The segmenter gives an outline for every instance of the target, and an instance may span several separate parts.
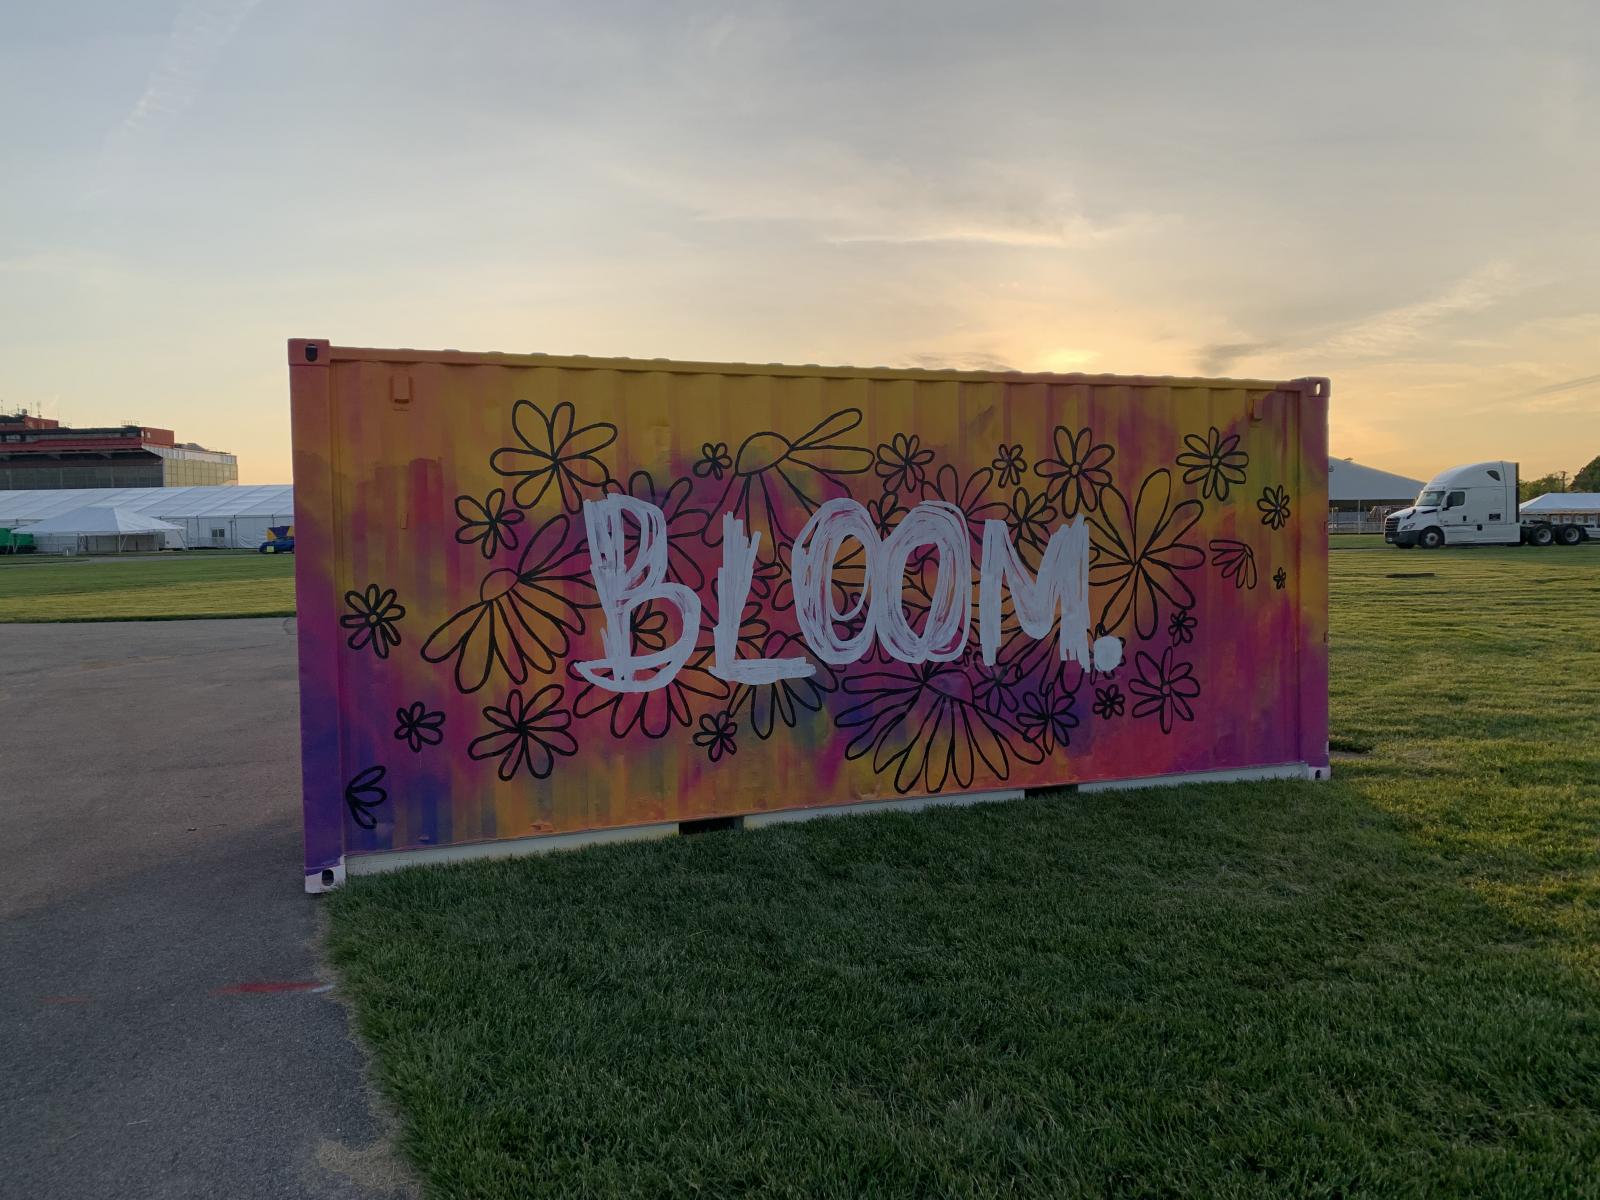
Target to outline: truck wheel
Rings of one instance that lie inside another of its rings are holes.
[[[1432,550],[1442,547],[1446,541],[1442,530],[1436,527],[1430,527],[1422,532],[1418,540],[1418,544],[1421,548]]]
[[[1554,532],[1550,526],[1541,524],[1534,527],[1528,533],[1528,541],[1533,545],[1541,547],[1550,546],[1554,540]]]
[[[1580,544],[1584,537],[1582,529],[1574,525],[1568,525],[1560,528],[1556,533],[1557,540],[1564,546],[1574,546]]]

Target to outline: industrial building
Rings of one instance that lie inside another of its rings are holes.
[[[189,487],[0,491],[0,526],[26,532],[31,525],[88,509],[109,510],[151,518],[177,528],[161,532],[163,549],[226,548],[256,548],[267,539],[267,528],[293,524],[293,485],[194,486]]]
[[[177,443],[174,431],[132,424],[111,427],[67,428],[52,419],[21,413],[0,416],[0,489],[19,490],[212,486],[237,484],[237,459],[231,454],[207,449],[194,443]]]

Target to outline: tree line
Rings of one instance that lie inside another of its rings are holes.
[[[1518,501],[1522,502],[1547,493],[1556,492],[1600,492],[1600,456],[1597,456],[1570,478],[1566,472],[1558,472],[1534,479],[1520,481]]]

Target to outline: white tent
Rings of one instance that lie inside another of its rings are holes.
[[[55,551],[96,553],[162,549],[171,534],[182,535],[179,526],[118,507],[90,505],[31,524],[27,528],[41,552]]]
[[[33,523],[89,505],[117,507],[177,525],[182,532],[167,535],[167,548],[255,548],[266,540],[269,527],[293,525],[293,485],[220,485],[180,487],[83,489],[0,490],[0,527],[29,528]]]
[[[1581,512],[1600,512],[1600,493],[1590,492],[1558,492],[1544,494],[1524,502],[1519,506],[1519,510],[1524,513]]]

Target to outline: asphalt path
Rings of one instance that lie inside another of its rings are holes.
[[[369,1198],[413,1195],[413,1183],[390,1149],[389,1130],[364,1081],[362,1057],[317,948],[318,902],[303,893],[299,817],[297,706],[293,620],[268,619],[0,626],[0,1195],[33,1198]]]

